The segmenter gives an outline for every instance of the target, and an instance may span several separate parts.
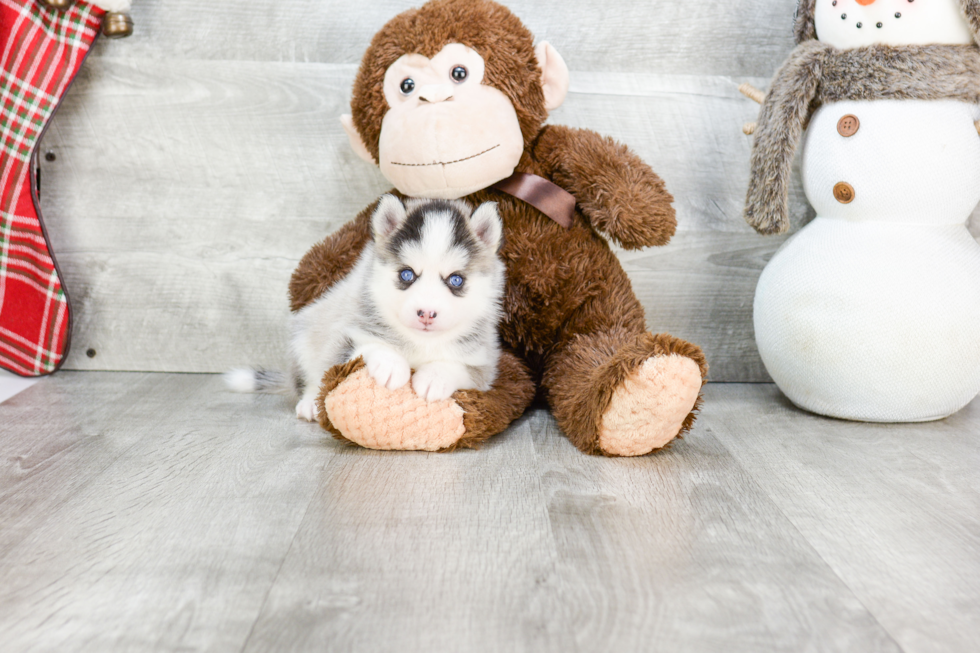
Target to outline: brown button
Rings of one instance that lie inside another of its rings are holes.
[[[852,186],[845,182],[840,182],[835,185],[833,191],[834,196],[837,201],[843,204],[847,204],[853,201],[855,197],[855,192]]]
[[[860,121],[856,116],[849,114],[842,117],[837,124],[837,130],[840,135],[844,137],[849,137],[854,135],[860,129]]]

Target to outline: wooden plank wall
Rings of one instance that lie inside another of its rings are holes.
[[[373,0],[367,4],[333,0],[255,1],[235,4],[180,0],[137,0],[133,13],[137,33],[127,41],[99,41],[44,138],[43,147],[55,160],[42,160],[42,207],[76,313],[70,369],[212,372],[243,364],[283,365],[285,352],[288,276],[303,253],[388,188],[380,173],[352,155],[336,117],[347,110],[355,68],[373,33],[389,18],[418,0]],[[762,238],[746,227],[740,215],[747,181],[750,140],[741,134],[742,123],[755,119],[757,107],[736,92],[743,80],[763,87],[792,47],[793,0],[701,0],[696,6],[663,0],[604,3],[568,0],[560,5],[542,0],[513,0],[508,3],[539,39],[548,39],[563,54],[572,72],[571,94],[550,122],[591,128],[629,144],[662,175],[676,199],[680,231],[669,246],[620,256],[647,311],[650,327],[698,342],[707,351],[713,381],[768,381],[755,345],[750,313],[754,288],[761,269],[785,238]],[[797,180],[791,200],[795,230],[813,217]]]

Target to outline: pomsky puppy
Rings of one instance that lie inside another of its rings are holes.
[[[496,329],[500,318],[505,268],[498,255],[502,242],[502,225],[494,202],[483,203],[474,211],[463,201],[409,199],[405,204],[391,194],[382,196],[372,216],[373,242],[368,243],[351,273],[292,317],[291,351],[294,361],[294,384],[301,398],[295,409],[298,417],[312,421],[316,418],[315,401],[323,375],[331,367],[362,356],[369,374],[380,384],[394,391],[411,381],[415,394],[429,401],[443,400],[459,389],[489,390],[496,376],[500,346]],[[246,392],[283,390],[286,383],[283,376],[255,370],[234,370],[225,376],[232,389]]]

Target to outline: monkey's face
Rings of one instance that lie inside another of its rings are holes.
[[[379,143],[379,166],[385,177],[402,193],[412,196],[445,199],[458,198],[483,189],[512,174],[523,153],[523,138],[515,109],[508,98],[496,88],[483,84],[485,61],[477,52],[461,44],[449,44],[431,59],[418,54],[404,55],[387,69],[384,80],[384,95],[389,108],[383,119]]]

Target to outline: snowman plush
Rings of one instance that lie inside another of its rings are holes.
[[[797,47],[778,72],[763,103],[755,133],[745,219],[762,234],[779,233],[789,229],[787,194],[795,151],[806,133],[801,162],[804,191],[818,215],[776,253],[759,279],[754,304],[754,325],[760,354],[775,383],[794,404],[819,414],[864,421],[907,422],[940,419],[962,408],[980,392],[980,246],[965,226],[980,197],[980,139],[976,122],[980,117],[980,0],[800,0],[796,23]]]

